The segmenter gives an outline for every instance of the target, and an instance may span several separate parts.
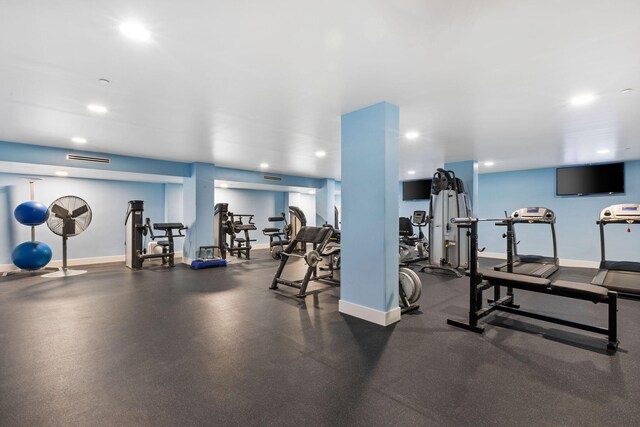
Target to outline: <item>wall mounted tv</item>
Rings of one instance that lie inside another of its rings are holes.
[[[425,179],[421,180],[404,181],[402,184],[403,190],[403,200],[424,200],[430,198],[431,190],[431,179]]]
[[[624,163],[615,163],[599,165],[556,168],[556,195],[560,196],[571,195],[578,195],[601,194],[624,193]]]

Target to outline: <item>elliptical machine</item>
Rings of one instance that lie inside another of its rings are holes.
[[[175,267],[174,259],[175,255],[174,238],[179,237],[186,237],[182,232],[188,228],[181,223],[154,223],[152,227],[149,217],[143,223],[144,202],[140,200],[133,200],[128,202],[128,208],[125,223],[126,228],[125,249],[125,263],[127,267],[136,270],[142,268],[145,260],[156,258],[162,258],[162,264],[169,267]],[[143,245],[144,238],[148,233],[153,241],[161,237],[168,239],[156,242],[162,249],[162,253],[147,253]],[[164,232],[164,236],[155,236],[153,233],[153,229]],[[177,234],[173,233],[177,230]]]
[[[472,217],[472,211],[469,197],[465,190],[463,181],[456,177],[454,172],[439,168],[434,175],[432,181],[428,222],[429,226],[429,264],[422,267],[420,271],[427,269],[444,271],[453,273],[458,277],[463,277],[461,272],[469,268],[469,240],[465,229],[461,228],[455,223],[451,223],[451,218],[466,217]]]

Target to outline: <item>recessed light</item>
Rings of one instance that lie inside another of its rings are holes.
[[[626,88],[626,89],[621,90],[622,95],[623,94],[631,92],[634,89],[630,88]]]
[[[101,105],[95,104],[89,104],[91,105],[87,105],[87,109],[91,111],[96,113],[103,114],[107,113],[108,111],[107,107]]]
[[[111,82],[107,79],[102,78],[97,81],[102,84],[108,85]]]
[[[269,164],[267,163],[260,163],[260,168],[265,169],[269,167]]]
[[[421,135],[416,131],[410,131],[406,133],[405,134],[405,138],[410,139],[416,139]]]
[[[68,176],[68,172],[64,171],[57,171],[54,173],[58,176]]]
[[[407,173],[410,175],[415,175],[416,173],[416,171],[414,170],[409,170]]]
[[[321,150],[319,150],[315,152],[316,157],[324,157],[326,156],[326,152]]]
[[[609,149],[599,149],[601,150],[597,150],[597,154],[607,154],[611,152],[611,150]]]
[[[223,183],[219,186],[222,188],[228,188],[229,186],[229,184]]]
[[[75,137],[71,138],[71,141],[75,143],[82,144],[87,143],[87,139],[83,137]]]
[[[120,24],[120,31],[126,36],[135,40],[147,42],[151,39],[151,35],[149,31],[140,22],[136,21],[128,21]]]
[[[595,100],[595,95],[591,94],[584,94],[571,98],[570,102],[572,106],[583,106],[587,105],[591,103]]]
[[[492,161],[486,161],[485,163],[484,161],[484,166],[485,166],[489,167],[494,166],[495,163]]]

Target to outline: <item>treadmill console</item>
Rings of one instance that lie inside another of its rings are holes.
[[[413,212],[412,220],[414,224],[426,224],[426,211],[422,210],[417,210]]]
[[[521,208],[513,212],[511,216],[514,222],[542,223],[555,223],[556,218],[555,213],[551,210],[547,208],[541,207],[529,207],[525,208]]]
[[[618,204],[607,207],[600,212],[600,220],[606,222],[631,222],[640,221],[640,204]]]

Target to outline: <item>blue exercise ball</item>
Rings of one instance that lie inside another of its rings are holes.
[[[14,216],[19,223],[29,226],[36,226],[45,222],[47,218],[47,206],[37,201],[27,201],[17,206],[14,211]]]
[[[47,265],[50,261],[52,257],[52,251],[49,245],[42,242],[33,241],[28,241],[17,246],[12,253],[12,262],[19,268],[25,270],[37,270]]]

